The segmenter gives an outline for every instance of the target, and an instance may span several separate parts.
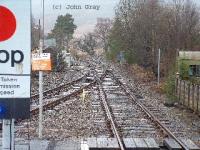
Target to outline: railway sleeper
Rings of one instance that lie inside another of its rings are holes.
[[[180,150],[183,148],[173,139],[171,138],[168,138],[164,139],[164,143],[163,141],[164,146],[165,146],[170,150]],[[189,139],[180,139],[181,143],[188,148],[186,149],[188,150],[200,150],[200,148]]]
[[[177,150],[181,150],[182,148],[174,139],[168,138],[164,139],[163,144],[165,145],[160,145],[153,139],[155,138],[123,138],[123,143],[126,149],[127,150],[157,150],[162,149]],[[101,138],[89,138],[86,140],[86,144],[87,144],[89,149],[87,150],[120,150],[117,140],[114,138],[109,138],[103,137]],[[190,139],[182,139],[180,140],[187,148],[187,150],[200,150],[200,148],[193,143]]]
[[[126,150],[144,150],[148,149],[149,150],[153,150],[160,149],[158,144],[157,144],[153,138],[123,138],[124,144],[124,145],[126,148]],[[120,150],[119,146],[118,145],[117,140],[114,138],[89,138],[87,141],[87,142],[89,149],[90,150]]]

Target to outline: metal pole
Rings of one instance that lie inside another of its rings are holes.
[[[3,119],[3,122],[2,131],[3,129],[2,134],[2,150],[14,150],[14,119]]]
[[[45,26],[44,23],[45,22],[44,17],[45,8],[44,5],[44,0],[43,1],[42,5],[43,3],[42,7],[43,5],[42,9],[43,7],[43,13],[42,11],[43,17],[42,21],[43,19],[43,41],[42,48],[44,48],[44,33],[45,35],[44,26]]]
[[[15,139],[14,134],[15,127],[14,129],[14,121],[16,120],[12,119],[11,122],[12,120],[11,125],[11,141],[12,139],[11,144],[11,150],[12,150],[16,149],[14,147],[15,140],[14,142]]]
[[[42,138],[42,131],[43,125],[42,127],[43,115],[43,84],[42,86],[43,80],[43,72],[41,71],[39,71],[39,138]]]
[[[158,86],[160,82],[160,49],[158,49]]]
[[[40,140],[42,137],[43,124],[42,126],[43,119],[43,72],[41,71],[39,71],[39,136]],[[42,5],[43,11],[42,10],[43,18],[43,28],[42,26],[43,32],[43,40],[41,40],[40,45],[40,54],[42,54],[44,45],[44,0],[42,1]]]

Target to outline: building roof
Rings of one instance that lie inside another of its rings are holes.
[[[195,60],[200,60],[200,51],[179,51],[179,58],[182,59]]]

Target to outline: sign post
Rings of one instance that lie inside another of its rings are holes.
[[[30,117],[30,74],[31,66],[30,62],[31,40],[31,0],[22,0],[18,1],[14,0],[1,0],[0,7],[0,23],[1,21],[0,30],[0,66],[1,70],[0,75],[0,119],[4,119],[3,122],[2,136],[3,134],[2,143],[2,149],[5,150],[9,149],[14,150],[14,119],[26,119]],[[23,13],[26,12],[26,14]]]
[[[39,138],[42,139],[42,133],[43,127],[42,123],[43,119],[43,72],[41,71],[39,71]]]
[[[43,46],[40,46],[40,53],[38,54],[32,54],[32,70],[35,71],[39,71],[39,107],[40,105],[39,110],[39,137],[41,140],[42,136],[42,129],[43,127],[42,128],[43,112],[42,114],[43,110],[43,84],[42,86],[43,80],[43,72],[41,71],[51,71],[51,60],[50,53],[42,53],[41,48]]]
[[[39,111],[39,138],[42,139],[42,131],[43,127],[42,123],[43,119],[43,73],[40,69],[39,74],[39,106],[40,104]],[[43,39],[41,43],[40,44],[40,54],[42,54],[44,46],[44,0],[42,0],[42,15],[43,31]]]

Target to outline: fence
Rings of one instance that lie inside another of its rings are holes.
[[[189,108],[190,109],[191,109],[195,112],[199,113],[200,115],[200,85],[198,85],[191,83],[191,82],[179,79],[176,79],[176,95],[180,103],[185,106]]]

